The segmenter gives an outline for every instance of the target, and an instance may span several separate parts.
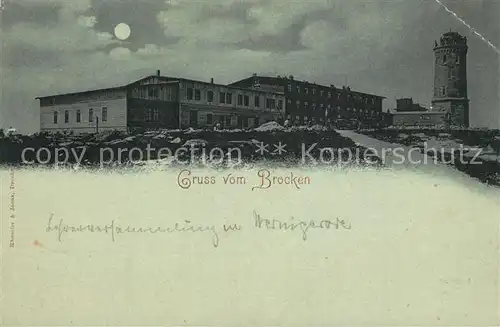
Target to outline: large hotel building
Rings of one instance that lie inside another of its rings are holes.
[[[251,128],[270,121],[277,121],[282,123],[286,120],[295,125],[318,124],[332,122],[343,119],[355,119],[369,124],[383,121],[382,102],[385,97],[353,91],[347,87],[337,89],[333,85],[327,86],[296,80],[292,77],[267,77],[254,75],[228,85],[216,84],[212,80],[209,82],[162,76],[158,70],[156,75],[151,75],[129,84],[117,87],[81,92],[40,97],[40,117],[41,131],[56,132],[71,131],[75,133],[90,133],[108,130],[130,131],[155,129],[202,128],[219,125],[223,128]]]
[[[331,122],[341,119],[356,119],[365,123],[375,123],[383,120],[382,103],[385,98],[381,96],[354,91],[347,87],[337,88],[333,85],[328,86],[297,80],[292,76],[286,77],[277,77],[259,76],[255,74],[254,75],[231,84],[229,85],[260,90],[264,90],[281,92],[285,95],[286,101],[286,118],[294,124],[322,123]]]
[[[159,70],[156,75],[151,75],[130,84],[118,87],[73,93],[40,97],[40,117],[41,131],[54,132],[71,131],[75,133],[90,133],[107,130],[129,131],[167,128],[171,129],[192,127],[194,128],[211,127],[218,124],[223,128],[249,128],[271,121],[277,120],[285,114],[285,95],[279,92],[258,90],[218,84],[187,79],[161,76]]]

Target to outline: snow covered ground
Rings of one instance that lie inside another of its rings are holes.
[[[425,151],[434,152],[436,151],[442,154],[452,154],[459,151],[465,158],[474,158],[491,162],[500,162],[500,152],[496,151],[489,145],[484,147],[467,145],[461,140],[453,137],[450,133],[440,133],[434,136],[428,135],[422,132],[413,134],[400,133],[395,137],[393,137],[395,144],[405,144],[413,147],[417,147]]]
[[[470,182],[472,178],[468,175],[455,169],[451,166],[440,163],[432,157],[424,154],[419,149],[412,146],[405,146],[400,144],[396,144],[383,141],[352,131],[346,130],[336,130],[339,134],[350,139],[360,145],[366,148],[373,149],[378,154],[385,166],[395,171],[409,169],[418,172],[430,174],[438,176],[444,176],[456,178],[461,180]]]

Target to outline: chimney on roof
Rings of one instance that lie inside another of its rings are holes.
[[[210,83],[213,84],[214,84],[214,80],[213,76],[210,80]]]
[[[157,70],[157,76],[160,76],[160,70]]]

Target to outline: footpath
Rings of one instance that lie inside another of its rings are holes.
[[[350,139],[359,145],[372,150],[382,159],[385,167],[395,170],[412,170],[416,172],[430,174],[438,176],[445,176],[449,178],[454,178],[470,183],[472,180],[479,183],[479,181],[456,169],[451,166],[437,162],[434,157],[424,154],[417,148],[385,142],[371,137],[348,130],[335,130],[341,135]],[[461,158],[455,158],[458,160]]]

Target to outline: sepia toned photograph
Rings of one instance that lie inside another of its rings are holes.
[[[2,326],[384,326],[498,326],[500,322],[500,33],[499,0],[2,0],[0,22],[0,185]]]

